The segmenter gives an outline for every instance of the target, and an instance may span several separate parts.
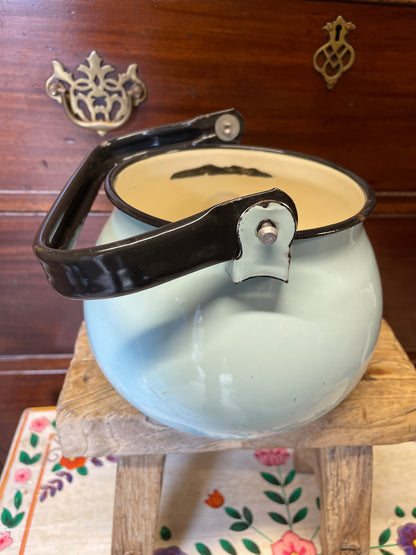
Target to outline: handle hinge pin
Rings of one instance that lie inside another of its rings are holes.
[[[256,233],[259,240],[265,245],[271,245],[275,243],[277,239],[278,235],[277,229],[275,224],[270,220],[263,220],[259,225]]]
[[[216,120],[215,125],[215,130],[217,137],[221,140],[225,142],[229,142],[233,141],[237,137],[240,132],[241,126],[239,121],[237,117],[232,114],[223,114]]]

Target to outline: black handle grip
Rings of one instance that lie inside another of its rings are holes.
[[[113,167],[134,153],[154,149],[165,149],[171,145],[181,144],[185,147],[200,144],[219,143],[215,125],[219,118],[230,113],[240,121],[240,133],[226,142],[237,142],[242,135],[243,121],[240,114],[233,109],[203,116],[177,124],[150,129],[112,140],[96,147],[83,162],[65,188],[40,227],[34,242],[34,252],[41,262],[51,285],[56,291],[65,296],[78,299],[101,298],[125,294],[156,285],[202,267],[237,257],[239,252],[236,225],[243,211],[251,205],[260,202],[280,198],[281,192],[259,193],[218,205],[199,214],[148,233],[104,245],[80,249],[73,249],[76,239],[104,178]]]
[[[151,232],[120,241],[91,248],[74,250],[53,250],[43,251],[42,263],[51,284],[58,293],[71,298],[84,299],[103,298],[125,294],[155,286],[193,271],[224,261],[238,258],[240,254],[240,246],[237,233],[237,225],[242,213],[253,204],[282,201],[282,192],[276,189],[270,191],[258,193],[217,205],[201,213],[175,223],[168,224]]]

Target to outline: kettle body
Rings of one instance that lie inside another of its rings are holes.
[[[380,279],[374,254],[362,224],[334,234],[293,241],[289,282],[259,276],[236,285],[231,282],[226,263],[209,267],[148,290],[110,299],[84,301],[84,312],[90,344],[100,367],[113,386],[132,404],[157,421],[187,432],[221,438],[247,438],[288,431],[306,424],[330,410],[346,397],[363,375],[377,341],[381,321],[382,303]],[[103,230],[99,240],[106,243],[115,239],[148,230],[148,226],[123,213],[116,208]]]

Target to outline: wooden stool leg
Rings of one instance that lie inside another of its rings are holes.
[[[320,535],[323,555],[368,555],[370,542],[370,528],[372,485],[372,446],[347,446],[345,447],[333,447],[316,449],[317,476],[321,490],[321,526]]]
[[[315,473],[316,455],[316,448],[296,448],[294,452],[293,459],[294,465],[296,472],[306,474],[311,474]]]
[[[137,456],[128,456],[120,457],[118,464],[116,482],[112,538],[112,555],[149,555],[153,553],[158,516],[165,457],[164,455],[141,455]]]

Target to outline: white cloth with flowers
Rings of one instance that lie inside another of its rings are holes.
[[[280,449],[259,451],[235,451],[168,456],[165,470],[155,555],[217,555],[221,554],[316,555],[320,553],[319,534],[319,493],[314,476],[295,474],[290,451]],[[0,481],[0,552],[5,555],[110,555],[116,464],[114,457],[66,459],[62,456],[54,425],[55,408],[37,408],[24,411]],[[374,480],[371,537],[372,553],[386,555],[416,555],[416,482],[413,468],[416,455],[416,443],[406,443],[401,445],[374,447]]]

